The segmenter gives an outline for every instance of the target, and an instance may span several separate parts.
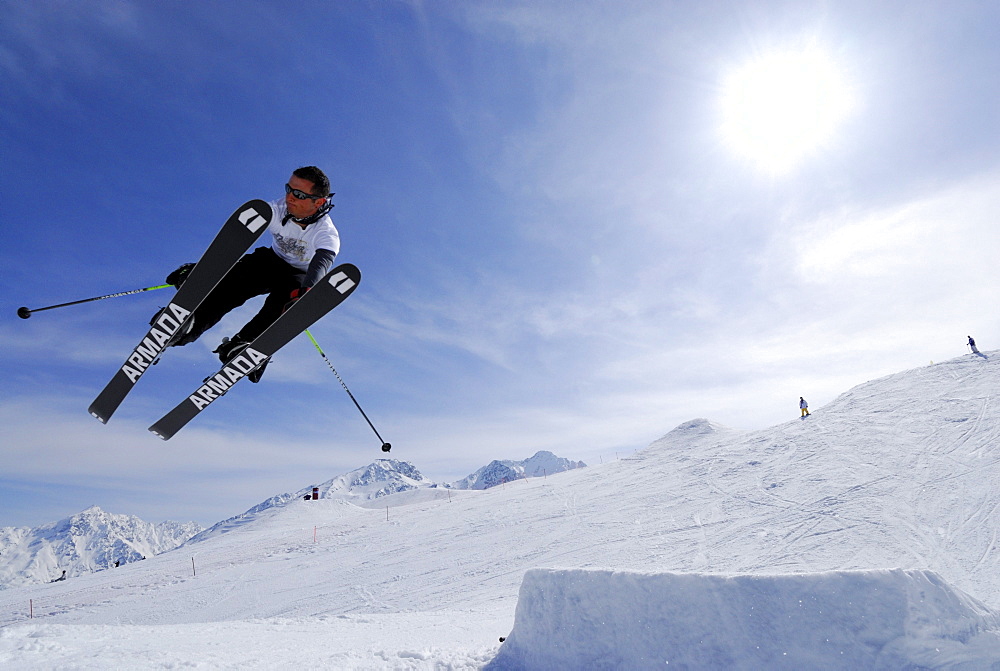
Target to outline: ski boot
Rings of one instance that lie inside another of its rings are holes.
[[[225,365],[238,356],[249,346],[250,342],[237,335],[232,338],[224,338],[221,343],[213,352],[219,355],[220,361]],[[268,358],[246,376],[253,383],[259,382],[270,359]]]

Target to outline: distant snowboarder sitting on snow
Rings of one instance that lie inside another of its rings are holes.
[[[980,354],[976,346],[975,340],[970,336],[968,336],[968,345],[971,349],[972,353],[976,354]]]
[[[808,404],[806,400],[802,397],[800,397],[800,401],[799,405],[801,412],[801,417],[804,417],[810,415],[808,408]]]

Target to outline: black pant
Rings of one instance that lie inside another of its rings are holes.
[[[234,336],[250,342],[258,336],[280,316],[293,290],[300,287],[306,273],[285,262],[269,247],[260,247],[242,258],[208,296],[195,312],[193,329],[180,344],[193,341],[221,320],[224,315],[243,304],[251,298],[268,293],[263,308]]]

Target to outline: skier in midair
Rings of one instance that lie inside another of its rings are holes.
[[[329,180],[319,167],[308,166],[295,169],[285,187],[285,199],[270,202],[274,215],[268,227],[273,239],[271,247],[260,247],[242,257],[194,312],[183,333],[170,344],[175,346],[189,344],[221,320],[224,315],[256,296],[267,294],[264,304],[258,313],[231,338],[225,338],[215,351],[224,365],[235,357],[329,271],[340,248],[339,233],[328,213],[333,206]],[[166,282],[179,288],[195,264],[187,263],[170,273]],[[253,382],[259,381],[266,362],[249,376]]]

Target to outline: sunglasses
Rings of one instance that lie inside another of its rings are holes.
[[[319,196],[307,193],[297,189],[292,188],[289,184],[285,184],[285,190],[286,194],[290,194],[298,200],[316,200],[325,197],[323,196]]]

